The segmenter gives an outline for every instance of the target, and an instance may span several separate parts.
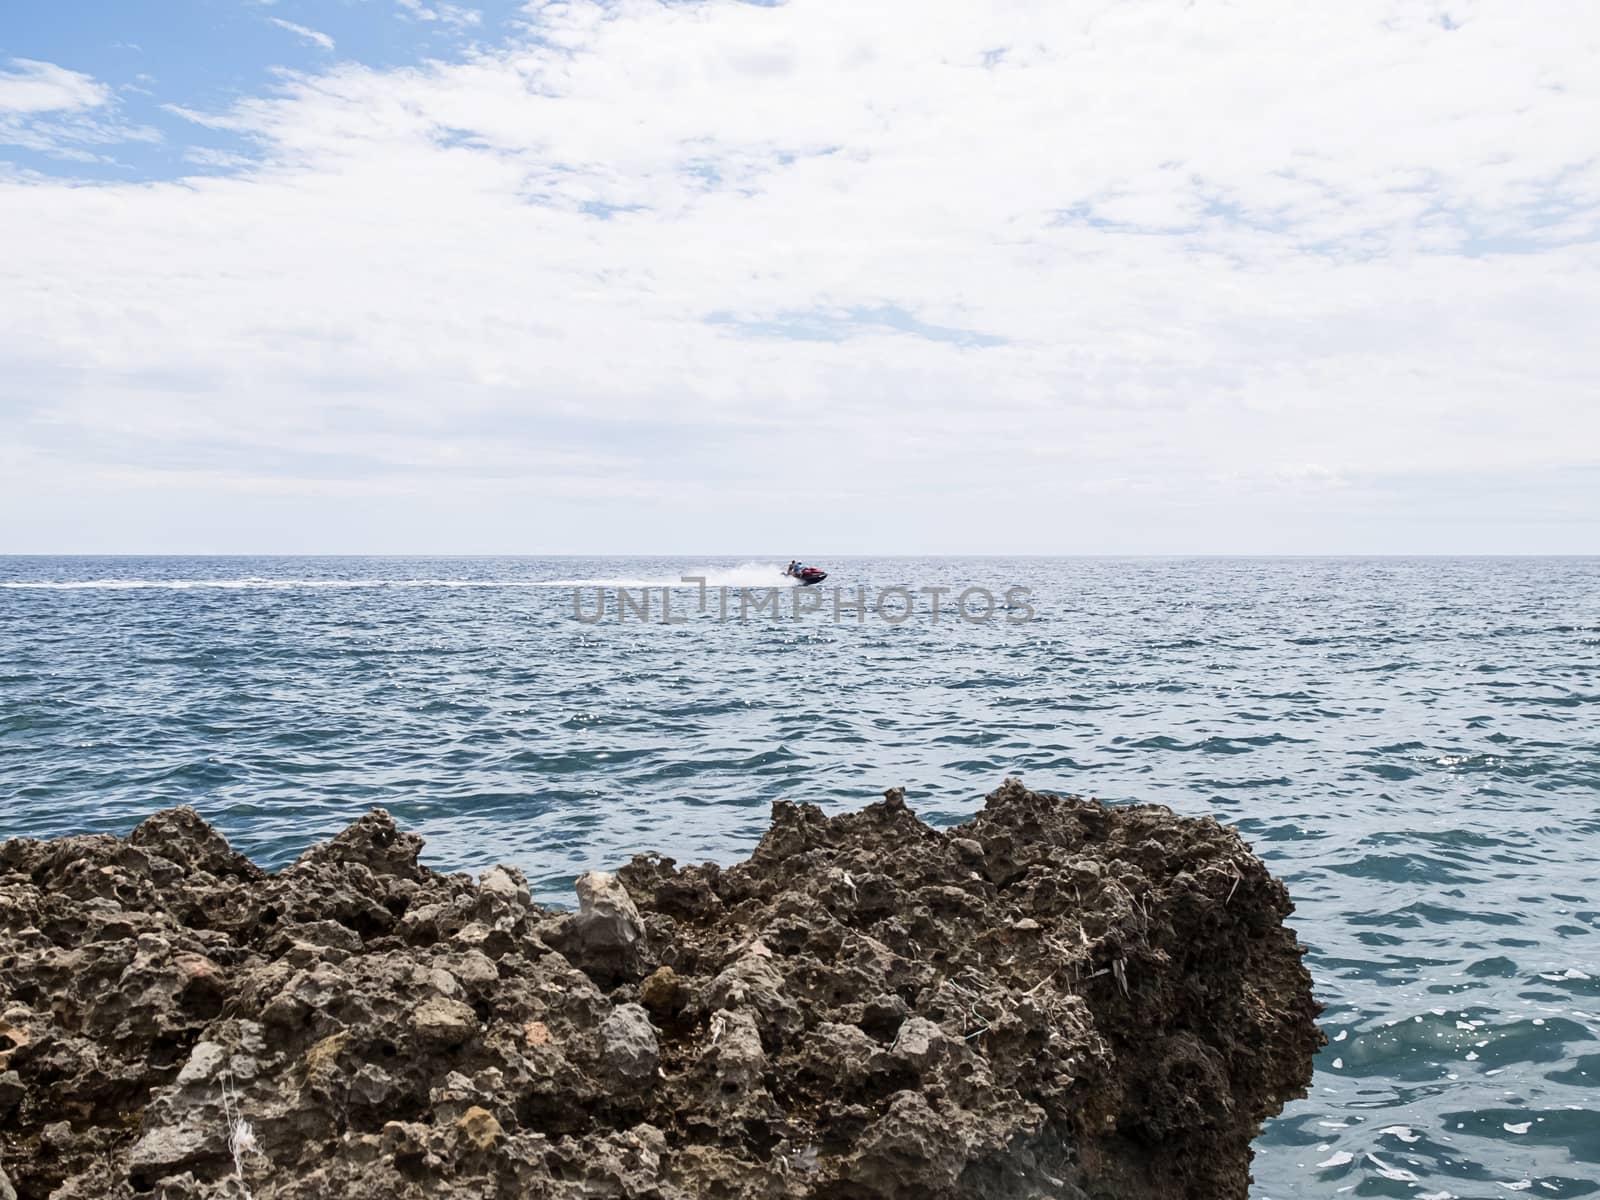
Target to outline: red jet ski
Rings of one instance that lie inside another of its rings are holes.
[[[827,576],[827,572],[815,567],[804,567],[798,571],[794,572],[787,571],[784,573],[797,579],[802,586],[817,584],[824,580]]]

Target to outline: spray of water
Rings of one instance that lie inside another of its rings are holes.
[[[782,566],[768,562],[749,561],[733,567],[721,567],[701,565],[685,567],[675,575],[650,578],[614,578],[572,579],[553,581],[544,586],[633,588],[648,587],[699,587],[698,580],[703,579],[707,588],[725,587],[732,588],[776,587],[795,586],[798,581],[784,575]],[[693,581],[684,584],[684,578]]]

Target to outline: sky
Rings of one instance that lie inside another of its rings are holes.
[[[386,0],[8,0],[0,9],[0,553],[766,553],[774,554],[1600,553],[1600,6],[1589,0],[1085,0],[845,0],[498,3]]]

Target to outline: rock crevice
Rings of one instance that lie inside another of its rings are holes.
[[[514,868],[446,877],[418,864],[422,843],[377,809],[273,875],[254,867],[188,808],[156,814],[125,839],[97,835],[0,845],[0,1188],[26,1200],[296,1200],[465,1197],[770,1198],[1244,1198],[1252,1139],[1263,1121],[1305,1090],[1321,1034],[1286,891],[1231,829],[1152,806],[1117,807],[1036,793],[1009,779],[965,826],[936,831],[914,817],[898,788],[862,812],[829,818],[811,805],[775,804],[770,829],[747,862],[725,868],[640,855],[617,872],[580,877],[576,912],[541,909]]]

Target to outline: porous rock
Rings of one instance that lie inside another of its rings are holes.
[[[638,976],[648,955],[648,940],[644,923],[632,897],[614,875],[600,871],[591,871],[579,876],[575,882],[579,910],[560,919],[546,934],[551,943],[591,974],[609,980]]]
[[[515,869],[443,877],[417,862],[422,843],[377,809],[275,875],[256,869],[188,808],[159,813],[123,839],[102,835],[0,844],[0,1200],[331,1200],[465,1200],[489,1195],[636,1200],[915,1197],[920,1200],[1244,1198],[1253,1134],[1307,1083],[1321,1034],[1286,891],[1230,829],[1151,806],[1117,807],[1032,792],[1009,779],[970,823],[945,832],[921,824],[898,789],[865,811],[830,818],[810,805],[776,804],[771,827],[748,861],[728,868],[640,856],[616,873],[582,876],[576,914],[539,909]]]

